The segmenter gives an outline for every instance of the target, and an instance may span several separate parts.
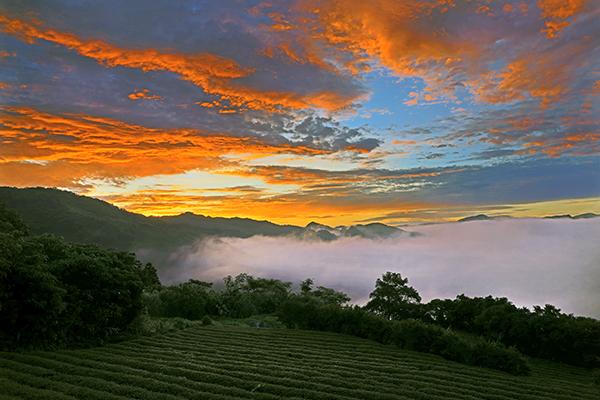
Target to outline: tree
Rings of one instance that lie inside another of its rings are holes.
[[[329,288],[321,286],[320,285],[317,289],[310,292],[310,296],[315,299],[321,304],[341,306],[349,302],[351,299],[346,293]]]
[[[68,331],[71,337],[77,340],[102,339],[122,331],[139,315],[142,310],[141,294],[144,286],[140,272],[140,264],[132,254],[121,252],[113,252],[90,245],[68,245],[69,249],[67,257],[56,261],[50,265],[50,269],[66,290],[65,299],[67,305],[64,318],[64,329]]]
[[[417,291],[408,285],[408,279],[402,277],[400,273],[396,273],[387,271],[382,277],[377,279],[374,291],[369,296],[370,300],[364,308],[388,319],[402,319],[414,317],[418,312],[418,305],[420,304],[421,298]]]
[[[140,275],[145,289],[152,290],[160,287],[161,285],[157,272],[156,268],[151,263],[147,263],[143,265],[139,262],[138,266],[140,270]]]
[[[14,236],[26,236],[30,231],[18,214],[14,213],[13,211],[6,208],[4,204],[0,203],[0,233],[5,233],[10,234]]]
[[[321,286],[320,285],[317,289],[312,291],[311,295],[318,299],[323,304],[330,304],[340,306],[348,303],[351,299],[346,293],[329,288]]]
[[[139,314],[142,308],[141,297],[145,275],[152,281],[152,269],[136,260],[133,254],[113,252],[91,245],[79,245],[67,243],[61,238],[50,235],[30,236],[24,224],[15,214],[0,206],[0,346],[9,348],[96,341],[101,340],[124,331]]]
[[[348,303],[351,299],[346,293],[322,286],[319,286],[315,289],[312,288],[314,281],[310,278],[309,278],[301,282],[300,287],[300,295],[311,298],[311,299],[316,301],[320,304],[327,304],[340,306]]]
[[[61,325],[61,319],[66,306],[63,298],[65,291],[55,276],[48,271],[42,245],[27,237],[17,238],[0,232],[0,342],[3,342],[1,347],[26,346],[37,343],[46,342],[59,342],[64,340],[65,333]]]
[[[224,290],[220,293],[221,299],[221,314],[231,317],[238,318],[248,317],[255,314],[262,314],[275,312],[285,300],[287,300],[290,294],[291,283],[273,279],[256,278],[243,272],[235,277],[227,276],[224,280],[225,285]]]
[[[175,286],[164,287],[159,293],[159,300],[160,304],[157,311],[150,310],[148,311],[153,313],[158,312],[158,316],[169,317],[180,317],[192,320],[198,320],[207,315],[214,315],[218,313],[216,293],[212,290],[212,284],[196,280],[192,280]]]
[[[313,279],[309,278],[308,278],[300,283],[300,290],[302,294],[307,294],[311,292],[312,291],[312,287],[314,283]]]

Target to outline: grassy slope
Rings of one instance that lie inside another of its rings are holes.
[[[600,394],[599,388],[593,385],[590,372],[581,369],[550,363],[534,362],[532,376],[516,377],[496,371],[467,366],[447,361],[435,356],[407,351],[348,336],[329,333],[279,329],[259,329],[231,326],[194,326],[188,329],[91,349],[50,352],[0,353],[0,398],[113,399],[220,399],[245,398],[268,399],[291,398],[334,399],[538,399],[597,399]]]

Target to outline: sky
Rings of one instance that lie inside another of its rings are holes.
[[[418,0],[166,1],[3,0],[0,6],[0,185],[56,187],[103,199],[123,208],[148,215],[169,215],[187,212],[215,216],[237,216],[303,225],[313,220],[332,225],[380,221],[391,224],[446,221],[478,213],[526,217],[600,211],[600,41],[600,2],[591,0],[488,1]]]

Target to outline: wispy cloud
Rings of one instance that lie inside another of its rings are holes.
[[[345,108],[351,105],[358,98],[346,97],[338,93],[324,91],[307,94],[263,90],[243,84],[240,80],[253,74],[254,68],[239,65],[236,61],[211,53],[186,54],[151,48],[143,49],[125,48],[97,39],[83,39],[73,34],[44,27],[41,22],[7,17],[2,15],[0,21],[3,32],[16,36],[31,44],[38,40],[43,40],[67,47],[85,57],[89,57],[108,67],[123,67],[139,69],[145,72],[152,71],[165,71],[174,73],[202,89],[206,93],[217,96],[219,105],[224,104],[232,109],[248,109],[277,111],[279,107],[297,109],[304,109],[313,107],[334,110]]]
[[[150,93],[149,89],[143,89],[139,90],[135,90],[127,96],[130,100],[134,101],[141,100],[160,100],[161,98],[160,96],[153,94]]]

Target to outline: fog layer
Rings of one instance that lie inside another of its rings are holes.
[[[461,293],[471,296],[506,296],[519,306],[554,304],[566,312],[596,317],[600,317],[600,218],[587,220],[503,220],[445,224],[411,227],[411,231],[420,232],[422,236],[379,240],[348,238],[330,242],[307,241],[289,238],[255,237],[245,239],[233,238],[216,238],[199,241],[191,248],[181,249],[169,257],[171,267],[163,272],[161,278],[168,283],[179,282],[192,278],[216,282],[225,276],[246,272],[253,275],[280,279],[296,283],[308,277],[314,278],[316,284],[336,288],[349,294],[355,303],[366,302],[377,278],[386,271],[401,272],[420,293],[425,301],[435,298],[452,298]]]

